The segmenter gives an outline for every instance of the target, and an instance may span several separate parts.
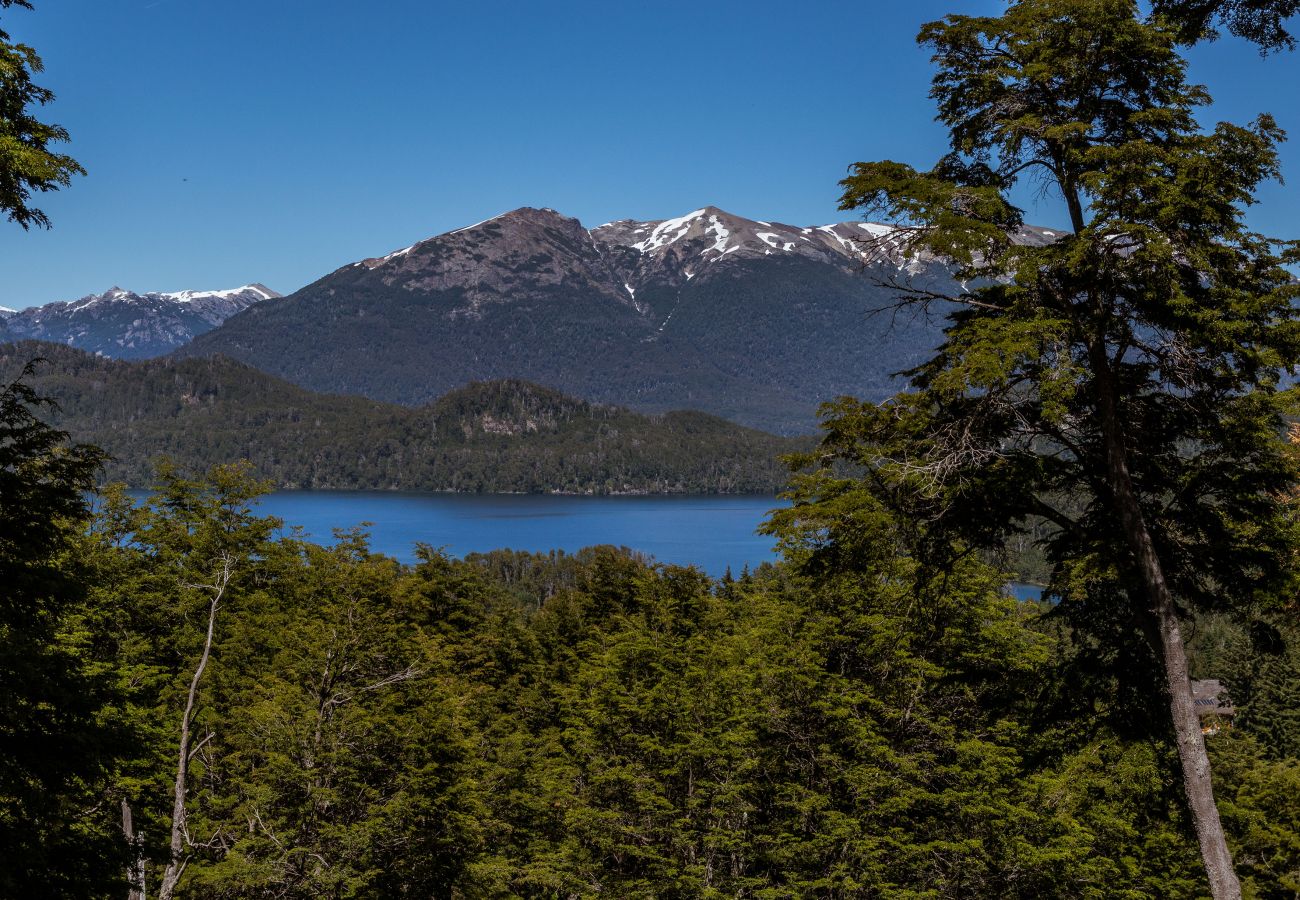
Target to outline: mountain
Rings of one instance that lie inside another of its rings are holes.
[[[280,487],[330,489],[397,489],[451,491],[617,493],[774,493],[788,477],[777,456],[808,447],[808,442],[761,433],[699,412],[678,412],[649,417],[620,408],[578,400],[548,388],[516,380],[465,385],[420,409],[354,397],[316,394],[223,357],[115,361],[56,344],[27,342],[0,346],[0,376],[11,380],[28,358],[46,357],[32,385],[59,403],[59,410],[45,414],[76,440],[98,444],[114,456],[106,477],[138,486],[150,485],[152,461],[164,454],[191,470],[245,458]]]
[[[897,387],[890,375],[917,363],[938,340],[933,324],[917,318],[872,315],[896,295],[880,282],[901,277],[930,288],[947,282],[947,271],[938,264],[898,255],[898,232],[883,224],[847,223],[808,228],[741,218],[712,206],[669,221],[615,221],[592,229],[551,209],[521,209],[338,269],[290,296],[257,304],[179,351],[187,356],[221,353],[315,390],[357,394],[409,405],[425,403],[467,380],[523,378],[592,400],[654,412],[682,407],[706,411],[747,425],[791,434],[813,430],[817,404],[843,394],[881,398]],[[1050,233],[1027,230],[1024,240],[1050,240]]]
[[[31,339],[58,342],[113,358],[135,359],[163,355],[219,325],[231,316],[258,302],[281,296],[259,283],[227,290],[136,293],[117,287],[73,301],[52,303],[19,311],[0,311],[0,341]]]

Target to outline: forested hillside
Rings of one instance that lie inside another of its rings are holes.
[[[499,551],[458,561],[427,550],[413,567],[369,553],[360,533],[327,548],[275,536],[274,523],[249,512],[257,487],[236,467],[197,481],[164,471],[160,495],[142,509],[111,493],[87,530],[61,525],[63,575],[83,586],[60,618],[61,679],[79,678],[78,712],[95,720],[78,741],[49,746],[43,769],[75,772],[39,820],[43,845],[80,845],[82,865],[65,876],[67,896],[124,896],[123,872],[152,895],[196,897],[621,897],[1162,898],[1202,897],[1200,865],[1177,788],[1177,761],[1160,721],[1133,704],[1131,673],[1102,666],[1050,610],[1006,599],[1002,573],[972,561],[930,574],[901,552],[899,523],[870,504],[853,510],[853,533],[836,539],[846,561],[830,572],[795,515],[775,523],[789,561],[714,583],[696,570],[650,565],[613,546],[544,556]],[[1300,761],[1288,696],[1300,686],[1300,657],[1255,648],[1244,631],[1218,622],[1195,661],[1225,676],[1240,694],[1236,726],[1209,737],[1230,835],[1251,896],[1286,898],[1300,885]],[[7,859],[0,889],[43,882],[50,858]]]
[[[517,381],[472,384],[417,410],[360,398],[316,394],[224,358],[124,362],[108,360],[58,345],[28,342],[0,347],[0,375],[10,380],[29,358],[45,357],[30,384],[59,404],[51,416],[56,425],[108,451],[105,478],[139,486],[151,484],[153,462],[162,455],[193,469],[248,458],[260,474],[284,488],[428,490],[432,491],[617,493],[622,492],[773,493],[786,483],[786,470],[777,457],[811,442],[773,436],[692,411],[645,417],[617,407],[586,403],[535,385]]]

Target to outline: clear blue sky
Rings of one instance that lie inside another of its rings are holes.
[[[6,10],[3,27],[41,52],[47,69],[40,81],[59,95],[44,115],[71,130],[70,151],[90,174],[40,201],[55,227],[39,234],[0,222],[0,304],[17,307],[76,297],[117,284],[139,291],[229,287],[256,280],[287,293],[340,266],[520,206],[550,206],[592,225],[622,217],[663,218],[711,203],[745,216],[806,225],[837,221],[837,180],[854,160],[888,158],[928,165],[944,148],[927,96],[931,66],[913,39],[920,23],[948,12],[995,13],[997,0],[746,2],[620,2],[377,0],[36,0],[36,10]],[[1286,169],[1300,185],[1300,52],[1261,60],[1253,48],[1228,38],[1195,52],[1192,77],[1209,84],[1219,101],[1209,115],[1241,122],[1269,110],[1296,136],[1285,152]],[[1270,234],[1300,235],[1300,189],[1270,185],[1252,220]],[[1056,204],[1044,200],[1029,217],[1043,225],[1061,224]]]

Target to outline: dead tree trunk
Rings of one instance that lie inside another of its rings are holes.
[[[202,652],[192,677],[180,725],[180,737],[173,797],[173,808],[168,863],[163,873],[159,889],[159,900],[171,900],[177,885],[189,861],[189,851],[192,843],[186,824],[186,803],[189,764],[193,755],[191,729],[196,707],[199,686],[210,657],[218,609],[231,579],[233,568],[233,558],[228,555],[221,558],[221,570],[213,584],[200,586],[212,593],[208,614],[207,630]]]
[[[123,798],[121,805],[123,834],[130,849],[131,854],[127,869],[127,879],[129,887],[128,900],[146,900],[144,859],[141,850],[142,836],[138,836],[134,830],[132,810],[127,800]]]

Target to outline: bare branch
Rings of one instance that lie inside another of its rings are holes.
[[[164,871],[159,891],[159,900],[170,900],[190,858],[188,848],[193,846],[187,827],[185,802],[187,797],[189,764],[192,758],[190,729],[192,725],[200,683],[210,658],[219,607],[233,576],[235,559],[228,553],[220,555],[221,569],[213,583],[192,587],[212,591],[212,598],[209,605],[207,629],[202,653],[192,677],[181,719],[178,759],[174,789],[169,861]]]

